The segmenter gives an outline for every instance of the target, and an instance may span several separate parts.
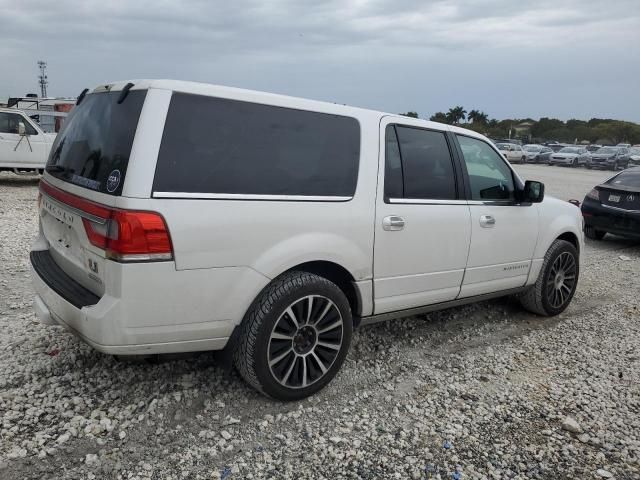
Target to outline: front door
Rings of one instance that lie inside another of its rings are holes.
[[[468,261],[460,296],[465,297],[520,287],[526,283],[537,239],[539,226],[537,204],[521,204],[516,201],[515,194],[516,179],[512,170],[499,153],[485,141],[477,138],[456,134],[468,176],[468,192],[471,221],[471,242]]]
[[[374,259],[374,313],[378,314],[452,300],[459,294],[467,258],[471,231],[469,207],[463,197],[460,166],[455,164],[451,153],[454,146],[450,144],[445,131],[412,126],[410,122],[399,124],[396,119],[383,119],[381,125],[380,168],[376,212]]]

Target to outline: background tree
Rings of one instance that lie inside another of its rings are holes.
[[[444,123],[449,123],[447,115],[443,112],[436,112],[435,114],[430,117],[430,120],[435,122]]]
[[[473,109],[468,113],[467,118],[469,120],[475,124],[476,123],[484,125],[486,125],[488,120],[488,115],[485,113],[481,111]]]
[[[465,120],[467,111],[461,106],[455,106],[457,107],[450,108],[446,115],[449,124],[459,124],[461,120]]]
[[[411,111],[408,112],[399,114],[408,117],[415,118],[419,118],[417,112]]]

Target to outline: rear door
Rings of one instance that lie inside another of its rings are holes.
[[[374,260],[374,310],[376,314],[405,309],[455,299],[459,294],[468,253],[471,230],[469,207],[461,197],[463,193],[460,167],[454,161],[450,144],[446,132],[437,128],[431,129],[398,123],[397,119],[390,117],[381,121],[380,167],[376,210]]]
[[[538,210],[536,204],[519,204],[515,198],[516,178],[511,169],[497,151],[488,143],[478,138],[457,134],[457,142],[466,172],[471,223],[471,240],[466,270],[461,290],[460,297],[473,296],[523,286],[527,279],[538,235]]]

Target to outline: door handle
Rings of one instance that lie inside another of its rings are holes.
[[[383,218],[382,226],[383,224],[383,230],[388,231],[398,231],[403,229],[405,225],[405,220],[401,217],[391,215],[393,216],[388,216]]]
[[[479,220],[480,224],[481,227],[486,228],[493,228],[496,222],[495,218],[491,215],[482,215]]]

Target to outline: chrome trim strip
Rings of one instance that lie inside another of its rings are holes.
[[[396,198],[389,198],[388,200],[390,204],[411,204],[434,205],[466,205],[469,203],[465,200],[449,200],[427,199]]]
[[[153,198],[170,198],[193,199],[209,199],[232,200],[256,200],[279,201],[336,202],[342,202],[352,200],[354,196],[318,196],[296,195],[269,195],[247,194],[202,193],[182,192],[153,192]]]
[[[391,204],[409,204],[432,205],[518,205],[510,200],[507,201],[495,200],[480,201],[476,200],[449,200],[427,199],[419,199],[397,198],[389,198],[388,201]]]
[[[602,205],[603,207],[618,211],[626,213],[640,213],[640,210],[631,210],[618,207],[616,207],[608,205],[602,203]]]
[[[61,208],[77,215],[83,218],[85,218],[95,223],[102,224],[100,225],[106,224],[107,220],[101,217],[98,217],[78,209],[74,207],[60,201],[52,197],[46,193],[42,192],[43,197],[46,197],[48,201],[55,204]],[[105,208],[110,208],[109,206]]]

